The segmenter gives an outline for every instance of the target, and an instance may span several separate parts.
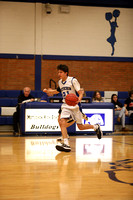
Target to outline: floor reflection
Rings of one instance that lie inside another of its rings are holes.
[[[98,138],[76,138],[76,161],[79,162],[98,162],[96,161],[101,160],[103,162],[108,162],[112,160],[112,138],[104,138],[101,140],[96,139]]]
[[[108,162],[112,161],[112,138],[104,138],[101,140],[96,139],[98,138],[76,138],[76,146],[74,150],[76,157],[76,162],[96,162],[100,160],[103,162]],[[25,139],[25,161],[28,162],[55,162],[58,156],[56,157],[57,154],[59,154],[59,150],[58,152],[55,148],[57,141],[56,143],[56,139]],[[67,154],[65,152],[65,154],[67,158]]]
[[[98,200],[100,196],[104,199],[116,199],[116,194],[119,194],[118,198],[123,200],[128,199],[133,199],[132,192],[132,188],[133,152],[133,136],[106,136],[99,140],[94,136],[86,136],[72,137],[69,138],[72,149],[69,153],[56,151],[56,137],[21,137],[1,138],[0,143],[0,158],[1,162],[0,169],[0,192],[2,199],[23,199],[27,199],[31,200],[36,199],[42,200],[46,199],[51,200],[65,200],[69,199],[73,200],[88,199],[93,199]],[[123,199],[123,191],[125,195]]]
[[[56,143],[56,139],[25,139],[25,161],[28,162],[55,162],[56,160],[55,161],[55,156],[59,153],[56,149],[55,147]]]

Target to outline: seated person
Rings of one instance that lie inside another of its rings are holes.
[[[101,95],[100,91],[96,90],[98,91],[95,91],[93,95],[92,102],[105,102],[103,97]]]
[[[118,101],[118,96],[116,94],[112,94],[111,99],[111,103],[115,104],[114,105],[115,113],[116,116],[118,116],[117,121],[120,122],[121,122],[122,126],[122,131],[129,131],[125,126],[125,119],[126,111],[126,107],[123,107],[121,103],[121,102]]]
[[[23,90],[23,93],[18,96],[18,103],[16,108],[16,112],[14,112],[13,117],[13,125],[14,135],[19,132],[18,129],[19,120],[20,116],[20,107],[21,103],[30,102],[34,101],[36,99],[30,94],[31,90],[29,87],[25,87]]]
[[[124,106],[127,110],[127,111],[126,115],[132,118],[133,120],[133,91],[132,89],[129,93],[129,97],[125,100],[124,105]]]

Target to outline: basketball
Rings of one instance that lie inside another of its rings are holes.
[[[76,103],[78,100],[78,98],[75,94],[71,93],[67,95],[65,99],[66,104],[70,106],[74,106],[78,103]]]

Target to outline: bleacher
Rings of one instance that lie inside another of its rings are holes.
[[[127,91],[100,91],[102,97],[104,97],[105,102],[111,102],[111,98],[112,94],[114,94],[118,95],[118,100],[122,103],[123,107],[124,105],[125,100],[129,97],[129,95]],[[131,118],[127,116],[125,118],[125,122],[126,126],[128,126],[130,130],[133,130],[133,122]],[[119,116],[115,116],[115,130],[120,130],[121,128],[121,123],[117,121],[117,117]],[[86,96],[90,96],[91,100],[92,99],[94,91],[87,91],[85,92]]]
[[[14,124],[13,123],[13,114],[16,110],[17,101],[17,97],[21,94],[22,91],[18,90],[0,90],[0,132],[1,130],[1,125],[5,125],[5,126]],[[104,96],[105,102],[110,102],[112,94],[117,94],[118,96],[119,101],[124,105],[124,102],[125,100],[128,96],[128,92],[124,91],[123,92],[115,91],[100,91],[100,92],[103,98]],[[94,91],[85,91],[85,96],[83,100],[83,104],[85,100],[86,101],[89,103],[93,100],[92,99]],[[62,100],[62,98],[61,94],[57,94],[59,95],[54,95],[54,97],[52,97],[52,101],[51,102],[51,97],[49,97],[48,101],[52,103],[54,99],[54,103],[63,101]],[[38,99],[42,97],[43,93],[42,91],[31,91],[31,96],[32,94],[35,98],[39,98]],[[133,121],[128,117],[126,115],[126,125],[133,125]],[[118,123],[117,120],[117,116],[115,116],[115,123],[116,127],[120,125],[119,121]]]

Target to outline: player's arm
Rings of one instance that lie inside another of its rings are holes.
[[[55,94],[58,94],[59,93],[58,89],[59,91],[58,87],[57,89],[52,89],[50,88],[46,89],[47,88],[43,89],[43,92],[47,93],[50,97],[51,96]]]
[[[73,85],[78,94],[79,94],[78,101],[77,103],[81,102],[82,99],[84,94],[84,89],[80,87],[80,85],[77,79],[75,77],[73,80]]]
[[[80,88],[79,92],[78,90],[79,97],[78,98],[78,102],[81,102],[82,99],[84,94],[84,89],[82,88]]]

